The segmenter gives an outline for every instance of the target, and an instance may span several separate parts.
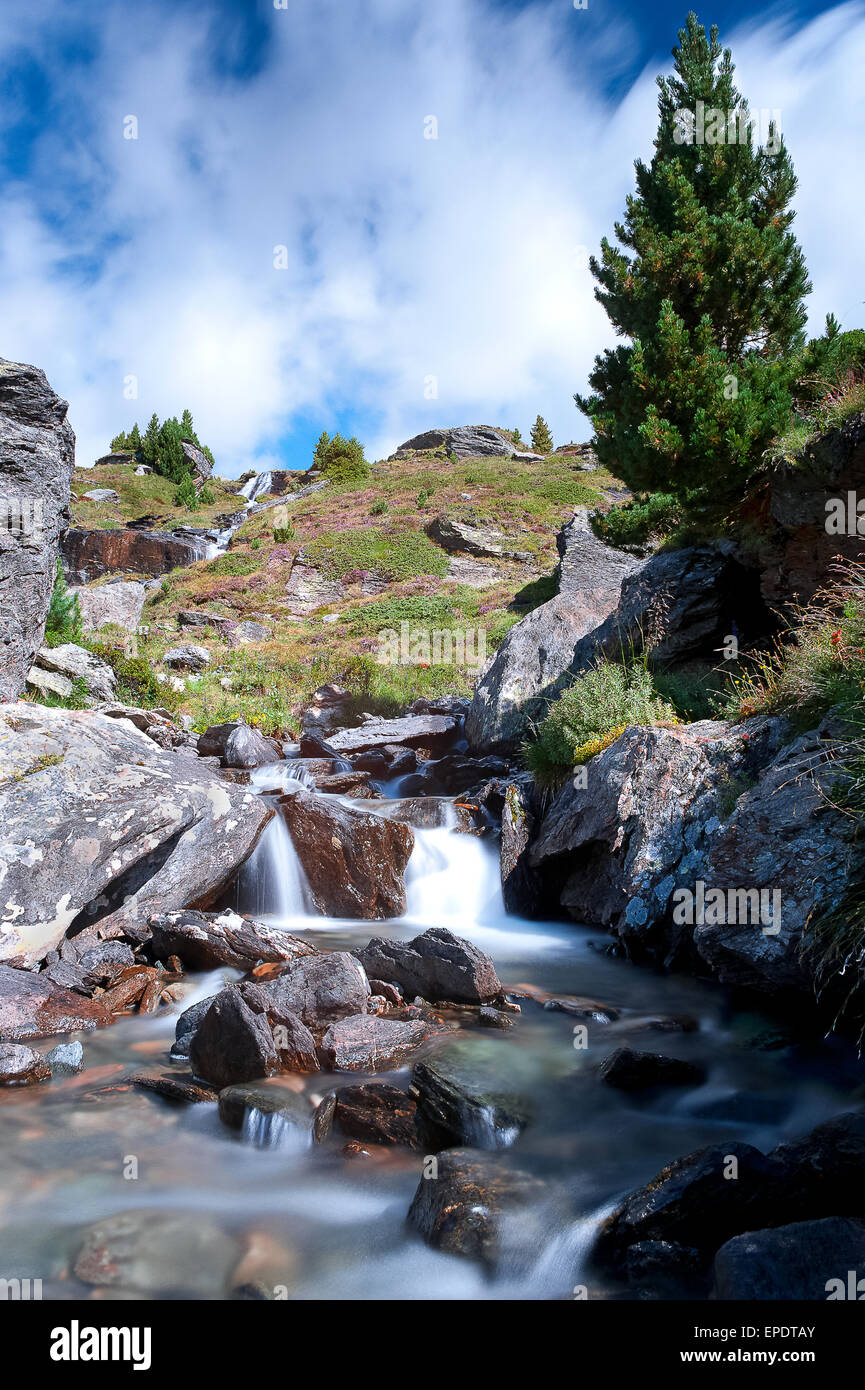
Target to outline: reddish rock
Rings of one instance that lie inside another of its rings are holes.
[[[406,906],[404,874],[414,843],[413,833],[407,825],[364,812],[315,793],[299,792],[281,799],[280,807],[304,870],[317,909],[326,915],[371,919],[381,919],[402,915]]]
[[[25,1086],[49,1079],[51,1075],[51,1069],[45,1057],[34,1049],[23,1045],[11,1043],[0,1043],[0,1086]]]
[[[350,1070],[372,1072],[391,1070],[400,1066],[422,1045],[437,1034],[448,1030],[424,1020],[416,1019],[403,1021],[365,1015],[346,1018],[335,1024],[327,1031],[322,1042],[321,1050],[325,1065],[334,1070]]]
[[[55,984],[43,976],[0,964],[0,1037],[9,1041],[23,1041],[102,1026],[110,1022],[110,1015],[102,1005]]]

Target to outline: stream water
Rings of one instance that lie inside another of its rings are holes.
[[[125,1076],[166,1061],[178,1011],[239,976],[229,969],[199,977],[178,1009],[143,1018],[130,1016],[109,1029],[81,1036],[87,1069],[78,1076],[0,1095],[0,1274],[42,1279],[44,1298],[87,1297],[93,1292],[69,1273],[84,1225],[132,1209],[193,1218],[262,1249],[269,1279],[297,1299],[540,1299],[568,1297],[586,1269],[586,1256],[597,1222],[619,1195],[650,1178],[667,1161],[710,1143],[737,1138],[767,1149],[850,1106],[862,1086],[860,1065],[845,1044],[821,1040],[784,1046],[775,1021],[735,1006],[722,989],[681,976],[669,976],[609,956],[603,934],[568,924],[519,920],[503,912],[495,846],[449,828],[418,830],[407,877],[408,907],[404,918],[377,924],[333,919],[309,913],[302,872],[281,818],[275,816],[237,884],[237,905],[327,949],[355,948],[376,934],[408,939],[430,926],[448,926],[490,954],[506,987],[589,996],[619,1011],[618,1021],[590,1023],[588,1049],[574,1048],[573,1019],[527,1000],[509,1032],[473,1031],[473,1045],[499,1060],[503,1085],[516,1084],[533,1098],[535,1119],[500,1158],[547,1178],[558,1199],[506,1222],[502,1266],[493,1278],[467,1260],[431,1251],[404,1222],[423,1159],[396,1149],[365,1159],[320,1146],[253,1111],[240,1135],[223,1127],[213,1105],[177,1105],[123,1084]],[[605,1088],[592,1074],[601,1057],[621,1042],[703,1062],[708,1071],[704,1085],[643,1100]],[[155,1297],[224,1298],[211,1270],[172,1252],[169,1221],[159,1257],[185,1272],[155,1285]],[[352,1075],[292,1077],[284,1083],[318,1098],[330,1087],[371,1079]],[[690,1015],[700,1026],[690,1033],[659,1033],[648,1026],[659,1015]],[[259,790],[274,788],[274,772],[259,776]],[[405,1087],[409,1073],[376,1076]],[[276,779],[281,785],[291,768],[281,764]]]

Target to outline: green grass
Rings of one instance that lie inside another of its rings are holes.
[[[590,517],[595,534],[612,546],[640,546],[652,539],[659,539],[670,534],[680,522],[682,517],[682,506],[672,495],[658,493],[638,496],[625,504],[614,506],[605,513],[597,511]]]
[[[627,726],[677,722],[674,709],[657,695],[650,673],[640,664],[626,666],[602,660],[568,687],[557,701],[552,702],[546,715],[533,729],[533,736],[523,747],[524,759],[540,787],[551,787],[561,784],[578,764],[602,749]]]
[[[412,530],[383,530],[372,526],[336,532],[328,532],[311,542],[305,549],[311,562],[319,567],[327,578],[338,579],[355,570],[375,571],[394,583],[422,575],[444,577],[448,571],[448,557],[423,532]]]

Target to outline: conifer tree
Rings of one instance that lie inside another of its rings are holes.
[[[549,454],[553,449],[553,439],[546,421],[539,414],[531,431],[531,442],[533,451],[542,454]]]
[[[156,469],[158,464],[159,448],[160,424],[158,417],[154,411],[147,426],[142,443],[141,449],[142,457],[145,463]]]
[[[788,153],[776,125],[770,125],[764,146],[749,138],[750,111],[734,85],[731,52],[721,47],[716,26],[708,35],[691,12],[673,50],[674,76],[659,78],[659,123],[651,165],[636,161],[636,193],[628,198],[624,222],[614,226],[619,247],[603,239],[601,260],[590,260],[599,298],[619,335],[630,340],[597,358],[589,380],[593,394],[574,398],[593,422],[599,459],[634,489],[671,492],[693,503],[726,503],[740,495],[771,437],[789,422],[794,361],[803,341],[804,297],[810,290],[802,252],[790,229],[796,180]]]
[[[197,444],[197,437],[195,433],[192,415],[188,409],[184,409],[180,423],[181,432],[184,439]]]

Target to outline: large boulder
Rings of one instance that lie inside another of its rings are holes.
[[[413,833],[407,825],[366,813],[322,795],[301,791],[281,799],[280,807],[303,868],[317,910],[327,915],[371,919],[381,919],[402,915],[406,906],[404,874],[414,843]]]
[[[201,447],[190,441],[184,439],[181,443],[181,448],[185,458],[196,480],[203,481],[211,477],[213,469],[211,461]]]
[[[449,517],[442,513],[429,522],[425,528],[427,535],[444,549],[450,552],[463,552],[471,555],[494,558],[519,559],[528,558],[525,552],[508,548],[507,539],[504,534],[487,525],[471,524]]]
[[[444,928],[431,928],[407,942],[377,936],[355,953],[369,977],[395,983],[408,998],[418,996],[431,1001],[451,1001],[465,1003],[481,1003],[497,997],[503,991],[492,960],[469,941]]]
[[[193,1035],[189,1046],[189,1059],[194,1074],[218,1088],[259,1079],[275,1074],[280,1067],[271,1026],[265,1014],[253,1012],[236,986],[229,986],[214,999]]]
[[[316,953],[314,947],[298,938],[260,922],[248,920],[231,911],[216,913],[180,911],[152,915],[148,920],[151,936],[150,946],[155,956],[164,961],[176,954],[188,969],[209,970],[224,964],[245,971],[260,963],[285,963]]]
[[[38,653],[35,664],[28,675],[28,683],[41,689],[40,680],[45,673],[60,675],[69,685],[69,694],[73,691],[75,681],[83,681],[87,694],[97,701],[113,701],[117,680],[116,675],[110,666],[92,653],[74,643],[64,643],[52,648],[43,646]]]
[[[80,1030],[88,1030],[110,1023],[110,1015],[100,1004],[55,983],[44,975],[0,965],[0,1039],[19,1042]]]
[[[514,1055],[513,1045],[485,1038],[472,1037],[456,1039],[434,1057],[418,1063],[413,1070],[412,1090],[425,1123],[449,1143],[465,1143],[481,1149],[500,1149],[510,1147],[530,1120],[532,1107],[531,1095],[536,1088],[536,1080]]]
[[[327,578],[314,566],[308,562],[303,552],[299,552],[293,561],[285,594],[284,606],[291,615],[298,617],[305,616],[331,604],[339,602],[345,595],[345,588],[340,580]]]
[[[489,426],[465,426],[461,427],[434,428],[417,435],[399,446],[395,457],[405,456],[427,450],[442,450],[459,458],[491,456],[495,457],[510,456],[516,452],[514,445],[503,433]]]
[[[358,1014],[341,1020],[330,1027],[323,1037],[321,1048],[323,1060],[330,1069],[369,1072],[388,1071],[403,1065],[420,1047],[438,1034],[448,1031],[448,1027],[421,1019],[390,1019],[364,1014]]]
[[[147,592],[143,584],[137,581],[121,581],[114,583],[108,583],[92,587],[73,587],[72,591],[78,599],[82,618],[82,627],[85,632],[96,632],[104,626],[117,626],[136,634],[141,621],[143,607]]]
[[[59,943],[73,924],[104,937],[123,935],[146,938],[150,913],[210,905],[253,849],[271,810],[248,790],[229,784],[213,769],[163,750],[125,719],[111,719],[97,713],[21,704],[0,709],[0,874],[3,906],[0,915],[0,960],[32,967]]]
[[[142,1209],[116,1212],[88,1226],[82,1233],[80,1248],[72,1266],[75,1278],[87,1284],[150,1297],[226,1298],[230,1274],[240,1257],[241,1246],[235,1237],[226,1233],[202,1211],[160,1210],[150,1206]]]
[[[208,544],[204,538],[178,537],[174,533],[153,531],[128,527],[109,530],[92,530],[71,527],[61,536],[61,557],[70,582],[76,585],[85,585],[105,575],[122,573],[158,577],[177,567],[189,565],[206,557]]]
[[[725,1300],[770,1301],[846,1299],[861,1299],[860,1272],[865,1266],[865,1221],[833,1217],[751,1232],[734,1237],[719,1248],[714,1261],[714,1298]],[[848,1271],[854,1271],[851,1282]]]
[[[787,743],[790,731],[782,720],[768,719],[732,726],[716,720],[671,728],[631,727],[588,765],[585,786],[567,783],[549,809],[528,852],[528,863],[554,887],[558,901],[575,920],[606,927],[624,942],[633,957],[655,956],[671,964],[707,965],[722,981],[773,992],[808,991],[813,981],[801,954],[803,930],[817,907],[827,911],[839,902],[852,865],[851,824],[831,806],[831,787],[837,779],[833,743],[817,730]]]
[[[500,1261],[504,1223],[509,1213],[543,1204],[548,1192],[543,1180],[504,1165],[499,1157],[469,1149],[454,1148],[439,1154],[436,1172],[422,1175],[408,1213],[408,1221],[431,1247],[448,1253],[478,1260],[492,1271]],[[536,1235],[539,1249],[550,1226],[539,1220]]]
[[[369,981],[364,969],[350,952],[328,952],[297,959],[274,979],[255,984],[252,1006],[265,1009],[272,1020],[278,1020],[285,1011],[294,1014],[308,1027],[320,1030],[346,1017],[364,1013],[370,993]],[[250,986],[244,985],[240,988],[245,995]]]
[[[599,541],[591,529],[586,508],[578,510],[556,539],[560,555],[558,593],[526,616],[510,630],[479,678],[466,722],[466,734],[471,748],[486,751],[491,748],[512,749],[519,744],[529,720],[546,710],[547,701],[559,692],[559,681],[572,665],[576,644],[599,627],[617,607],[624,580],[639,567],[640,561]]]
[[[41,369],[0,358],[0,505],[4,513],[0,527],[0,701],[17,700],[43,638],[46,617],[55,578],[59,536],[67,523],[74,454],[74,435],[67,419],[67,403],[55,394]]]
[[[453,740],[461,721],[458,715],[436,713],[417,713],[393,719],[370,718],[358,727],[343,729],[327,738],[328,748],[343,756],[352,757],[356,754],[397,744],[409,748],[421,747],[433,751],[446,748]]]

